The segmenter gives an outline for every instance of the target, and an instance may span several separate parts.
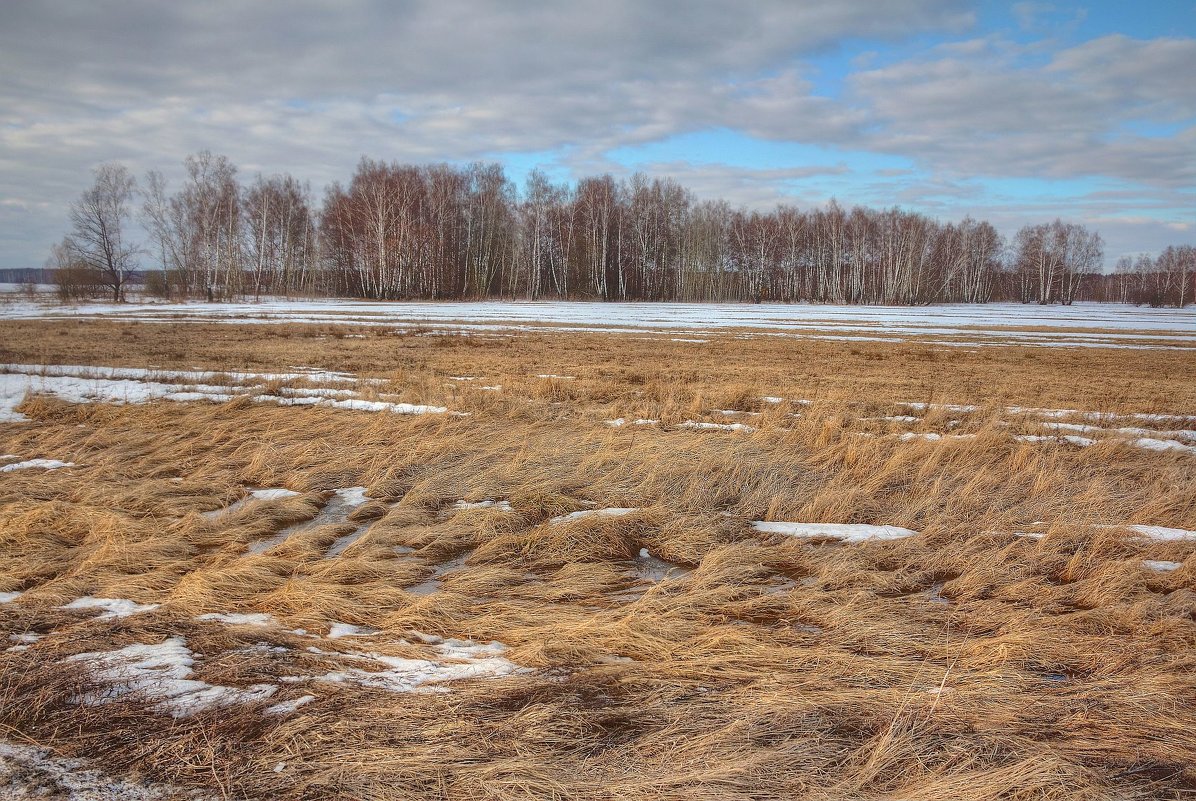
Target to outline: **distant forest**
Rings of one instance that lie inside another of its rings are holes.
[[[203,152],[185,159],[186,181],[174,190],[153,170],[139,183],[122,164],[105,164],[71,209],[68,235],[54,249],[47,264],[64,299],[105,296],[119,301],[136,274],[144,274],[144,290],[164,298],[225,300],[276,295],[318,295],[378,299],[566,299],[571,300],[800,302],[908,305],[947,302],[1015,301],[1046,304],[1086,300],[1181,306],[1194,301],[1196,247],[1170,246],[1155,258],[1123,259],[1112,273],[1103,272],[1103,242],[1098,232],[1060,220],[1023,226],[1009,242],[988,222],[969,218],[947,223],[911,211],[830,205],[808,211],[783,205],[765,213],[736,208],[723,201],[699,200],[676,181],[637,174],[623,181],[606,174],[560,185],[533,171],[520,191],[497,164],[414,166],[362,159],[347,184],[331,184],[318,206],[308,186],[285,174],[242,183],[228,158]],[[136,230],[145,231],[145,241],[132,240]]]

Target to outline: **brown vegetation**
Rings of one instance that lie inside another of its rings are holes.
[[[388,336],[347,339],[325,326],[122,325],[92,322],[2,323],[3,361],[240,369],[314,365],[380,377],[404,400],[442,404],[469,416],[377,414],[235,402],[75,406],[33,397],[20,408],[34,422],[0,424],[0,453],[73,461],[73,468],[0,474],[0,592],[24,592],[0,609],[3,636],[46,635],[23,650],[0,652],[0,724],[6,736],[105,761],[106,767],[229,798],[926,799],[1181,799],[1196,793],[1196,543],[1138,541],[1119,525],[1138,523],[1196,529],[1196,456],[1101,442],[1088,448],[1013,440],[1011,432],[1041,432],[1042,421],[1003,409],[1012,404],[1113,412],[1192,412],[1196,397],[1185,352],[984,348],[717,338],[705,345],[583,334],[502,337]],[[101,706],[78,703],[103,688],[75,655],[161,641],[180,636],[197,656],[194,677],[227,688],[274,682],[281,688],[268,702],[234,704],[175,719],[135,693]],[[446,692],[402,692],[312,678],[356,666],[359,652],[425,659],[417,633],[508,644],[505,657],[529,671],[442,684]],[[920,531],[912,538],[851,545],[756,532],[751,520],[889,524]],[[116,620],[58,607],[83,596],[129,599],[159,608]],[[320,518],[337,489],[364,485],[371,500],[340,520]],[[902,413],[900,400],[976,404],[975,411],[929,408],[913,426],[874,418]],[[251,628],[195,618],[208,613],[270,613],[279,625]],[[254,487],[288,487],[298,496],[249,502],[218,515]],[[754,433],[680,429],[683,421],[750,421]],[[333,621],[377,629],[371,637],[327,639]],[[266,714],[265,706],[309,694],[317,699],[287,715]],[[252,554],[247,546],[311,519],[267,551]],[[905,430],[975,435],[965,439],[900,440]],[[616,507],[634,511],[552,522],[572,512]],[[1144,570],[1143,559],[1185,562],[1172,573]],[[609,427],[612,417],[660,419],[660,425]],[[460,501],[507,500],[511,509],[455,507]]]

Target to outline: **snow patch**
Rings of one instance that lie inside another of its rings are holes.
[[[577,511],[551,518],[549,522],[555,524],[566,523],[594,516],[619,517],[627,515],[634,512],[639,511],[638,507],[625,508],[611,507],[613,508],[591,509]]]
[[[316,696],[308,694],[289,701],[284,701],[271,706],[266,709],[266,714],[281,715],[291,714],[312,701],[316,700]],[[279,772],[277,765],[275,772]]]
[[[253,499],[262,500],[275,500],[299,496],[301,493],[289,489],[281,488],[267,488],[254,490],[249,493]]]
[[[1177,570],[1183,566],[1182,562],[1158,560],[1143,560],[1142,564],[1145,569],[1155,572],[1169,572]]]
[[[0,790],[12,794],[3,796],[9,799],[56,799],[60,801],[168,801],[172,799],[187,798],[204,801],[213,797],[184,791],[166,785],[137,783],[111,777],[81,761],[56,757],[48,750],[26,745],[18,745],[0,742],[0,776],[4,782]]]
[[[495,678],[530,671],[503,656],[507,646],[497,642],[479,643],[470,640],[442,639],[435,637],[425,637],[425,641],[430,642],[437,659],[424,659],[397,657],[374,653],[350,653],[343,656],[371,661],[385,668],[377,671],[349,668],[332,671],[320,676],[301,676],[283,677],[284,682],[316,681],[346,684],[395,692],[444,691],[448,689],[436,686],[442,683],[468,679]]]
[[[277,621],[271,615],[264,613],[208,613],[197,616],[195,619],[199,621],[207,621],[220,622],[232,625],[271,626],[277,626]]]
[[[334,622],[331,626],[327,637],[330,639],[336,639],[344,637],[364,637],[373,636],[379,633],[378,629],[353,625],[344,623]]]
[[[9,472],[26,469],[37,469],[52,470],[76,466],[75,463],[49,459],[34,459],[0,466],[0,473]]]
[[[508,500],[495,500],[488,499],[484,500],[471,502],[463,500],[459,500],[453,503],[452,509],[458,511],[464,511],[484,509],[492,509],[504,512],[511,512],[514,510]]]
[[[1149,539],[1159,541],[1191,541],[1196,540],[1196,531],[1158,526],[1142,525],[1129,525],[1129,529]]]
[[[62,609],[101,609],[105,610],[103,614],[97,616],[95,620],[100,620],[126,617],[151,611],[158,608],[159,604],[139,604],[133,601],[125,599],[101,598],[88,596],[79,598],[59,608]]]
[[[885,525],[812,523],[774,521],[752,521],[752,529],[765,533],[772,533],[802,538],[832,538],[848,543],[858,543],[874,540],[892,540],[915,536],[919,532],[900,527]]]
[[[704,430],[715,430],[728,431],[753,432],[757,430],[753,427],[742,423],[718,424],[720,423],[696,421],[685,421],[676,426],[681,429]]]
[[[97,705],[117,700],[134,694],[155,702],[155,708],[176,718],[184,718],[214,707],[257,702],[270,698],[279,688],[272,684],[256,684],[244,689],[217,685],[190,678],[197,657],[187,648],[184,638],[175,636],[157,644],[134,644],[114,651],[83,653],[70,657],[65,661],[86,663],[95,679],[108,685],[107,690],[80,698],[82,704]]]

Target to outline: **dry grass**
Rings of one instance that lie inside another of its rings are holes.
[[[0,609],[0,633],[46,635],[24,650],[0,652],[0,727],[68,755],[99,757],[108,768],[232,798],[923,799],[1182,799],[1196,790],[1196,544],[1139,542],[1107,524],[1142,523],[1196,529],[1196,456],[1103,443],[1086,448],[1015,441],[1008,434],[1042,425],[1002,411],[1009,404],[1115,411],[1190,413],[1196,404],[1188,357],[1174,352],[989,348],[976,353],[927,346],[721,339],[702,346],[587,334],[509,338],[338,336],[320,326],[189,326],[31,321],[3,324],[3,361],[240,369],[314,365],[388,378],[385,392],[471,414],[412,417],[254,404],[71,405],[35,398],[21,408],[33,423],[0,425],[0,452],[73,461],[77,468],[0,474],[0,590],[25,593]],[[352,668],[357,651],[425,658],[412,632],[507,643],[509,659],[532,671],[443,685],[449,692],[403,693],[313,679],[284,684],[268,703],[231,705],[175,720],[135,694],[101,706],[76,702],[104,688],[70,655],[180,637],[199,655],[194,677],[231,688]],[[922,532],[910,539],[849,545],[754,532],[750,520],[896,524]],[[82,596],[125,598],[161,606],[120,620],[56,608]],[[364,485],[372,501],[345,520],[312,526],[336,489]],[[977,404],[971,413],[932,410],[911,427],[866,418],[897,413],[897,400]],[[204,517],[243,497],[247,487],[287,487],[301,494]],[[195,619],[205,612],[271,613],[280,625],[251,628]],[[755,434],[679,429],[684,420],[749,421]],[[643,580],[641,548],[677,567],[668,581]],[[334,621],[379,629],[370,639],[320,639]],[[635,512],[553,523],[550,518],[596,507],[635,507]],[[309,693],[317,699],[289,715],[266,715],[263,706]],[[969,439],[898,440],[905,429],[975,434]],[[290,538],[258,555],[246,547],[299,523]],[[461,500],[508,500],[511,508],[454,509]],[[1186,562],[1173,573],[1146,572],[1142,559]],[[661,419],[661,426],[606,426],[613,417]],[[332,544],[365,528],[359,539],[329,559]],[[813,402],[766,404],[764,394]]]

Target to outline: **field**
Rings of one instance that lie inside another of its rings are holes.
[[[1196,347],[1191,314],[1112,307],[894,310],[738,307],[593,306],[583,311],[500,304],[333,304],[214,305],[51,308],[19,301],[0,306],[0,632],[0,792],[16,798],[413,799],[1182,799],[1196,797]]]

